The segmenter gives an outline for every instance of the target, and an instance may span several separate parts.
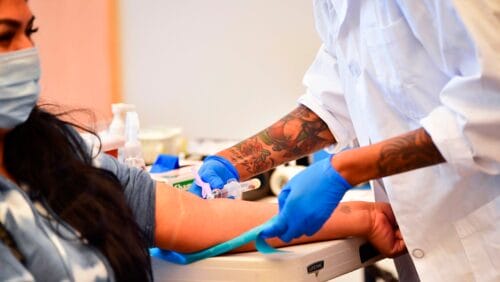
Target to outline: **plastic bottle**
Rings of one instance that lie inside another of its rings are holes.
[[[109,126],[106,131],[99,132],[99,136],[101,140],[102,150],[106,153],[113,156],[118,158],[120,148],[124,147],[125,141],[125,116],[126,112],[135,110],[135,105],[132,104],[116,103],[111,105],[111,109],[113,114],[113,118]]]
[[[119,160],[126,164],[130,166],[145,169],[145,163],[143,158],[141,144],[138,137],[139,133],[140,125],[138,116],[137,112],[133,111],[126,112],[125,125],[125,143],[124,147],[119,150]]]
[[[111,105],[113,116],[113,118],[110,124],[108,129],[108,133],[111,135],[119,136],[125,138],[125,117],[127,112],[136,110],[135,109],[135,105],[129,104],[120,103],[116,103]]]

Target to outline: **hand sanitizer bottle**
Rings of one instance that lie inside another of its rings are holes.
[[[130,166],[145,169],[145,163],[143,158],[141,144],[138,137],[140,125],[138,116],[137,112],[133,111],[126,112],[125,125],[125,143],[124,147],[119,150],[119,160],[126,164]]]
[[[116,103],[111,105],[112,112],[113,114],[113,118],[109,126],[108,131],[110,135],[116,135],[122,137],[126,137],[124,136],[125,132],[125,121],[126,113],[130,111],[134,111],[135,109],[135,105],[131,104],[120,103]]]
[[[118,158],[118,151],[124,146],[125,140],[125,118],[126,112],[135,110],[135,105],[131,104],[120,103],[116,103],[111,105],[111,109],[113,114],[113,118],[107,130],[102,132],[99,132],[99,136],[101,140],[101,148],[104,152],[117,158]]]

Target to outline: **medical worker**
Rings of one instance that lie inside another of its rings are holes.
[[[267,237],[277,236],[286,242],[304,235],[310,236],[317,231],[348,189],[369,180],[378,201],[390,201],[409,253],[395,260],[400,281],[500,281],[500,0],[314,0],[316,28],[323,43],[303,80],[308,92],[300,98],[298,108],[263,131],[206,159],[199,172],[201,178],[213,188],[220,187],[230,178],[246,179],[283,163],[311,153],[328,145],[335,152],[348,146],[354,147],[318,162],[291,179],[279,195],[279,219],[274,226],[264,231]]]
[[[153,279],[148,247],[158,246],[165,249],[187,253],[199,251],[228,240],[266,221],[277,212],[277,206],[272,204],[226,200],[205,201],[191,194],[161,183],[155,183],[146,171],[125,166],[110,156],[91,151],[75,129],[86,130],[82,127],[66,121],[75,119],[53,105],[38,106],[40,70],[38,50],[33,44],[31,37],[38,29],[26,0],[0,0],[0,281],[149,281]],[[389,205],[358,202],[342,203],[322,230],[313,237],[293,243],[357,236],[366,238],[385,255],[394,256],[404,251],[404,244]],[[248,244],[238,250],[248,250],[253,247]],[[278,239],[272,245],[284,245]]]

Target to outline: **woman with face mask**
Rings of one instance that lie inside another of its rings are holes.
[[[37,29],[33,27],[34,18],[25,0],[0,0],[0,272],[0,280],[47,281],[75,280],[98,281],[152,281],[151,266],[147,248],[154,246],[182,252],[198,251],[230,239],[268,220],[277,210],[276,205],[230,200],[206,201],[166,185],[154,182],[146,172],[124,166],[105,154],[92,155],[75,129],[86,130],[80,126],[66,122],[60,118],[67,113],[50,113],[58,108],[38,107],[40,69],[38,52],[30,37]],[[320,232],[313,237],[299,238],[295,243],[353,236],[364,236],[386,256],[395,256],[405,249],[389,205],[357,202],[341,204]],[[223,226],[211,224],[202,219],[209,217],[212,222],[225,222]],[[271,244],[278,246],[283,243],[277,240],[269,240]],[[238,250],[249,250],[252,246],[244,246]]]

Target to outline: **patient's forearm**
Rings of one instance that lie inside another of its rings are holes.
[[[305,236],[292,240],[290,244],[286,244],[278,238],[270,239],[266,241],[273,246],[281,246],[297,244],[311,242],[328,240],[341,238],[345,238],[350,236],[367,237],[370,227],[370,213],[371,203],[363,202],[346,202],[338,205],[329,219],[319,231],[311,237]],[[241,250],[247,250],[255,247],[253,246],[245,246],[245,248],[241,248]]]
[[[162,248],[184,252],[191,252],[204,249],[232,238],[264,222],[278,211],[274,205],[258,204],[252,202],[228,200],[204,200],[193,195],[162,184],[157,184],[156,195],[156,245]]]
[[[183,252],[194,252],[228,240],[265,222],[277,213],[277,205],[265,203],[221,199],[217,200],[203,200],[189,193],[183,192],[164,184],[158,184],[156,192],[156,228],[155,232],[156,244],[161,248]],[[370,204],[361,202],[341,203],[322,230],[312,237],[303,237],[292,242],[297,243],[315,241],[353,236],[366,236],[370,228]],[[285,244],[278,239],[267,240],[274,246],[281,246]],[[254,247],[249,245],[239,250],[247,250]]]

